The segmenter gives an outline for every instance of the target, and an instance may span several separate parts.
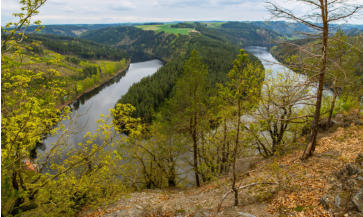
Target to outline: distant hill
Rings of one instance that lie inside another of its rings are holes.
[[[257,25],[256,26],[265,28],[275,32],[285,37],[298,39],[296,38],[303,38],[304,36],[305,35],[301,33],[312,33],[316,31],[303,24],[299,23],[294,23],[282,21],[254,21],[252,22],[247,22],[255,25]],[[331,24],[330,26],[332,34],[333,33],[339,28],[340,28],[345,31],[346,35],[355,35],[362,34],[363,32],[363,25],[345,24],[337,25],[339,24]]]
[[[88,59],[96,59],[119,60],[124,58],[128,59],[129,57],[123,49],[119,48],[111,47],[107,45],[85,40],[83,39],[65,36],[50,35],[40,34],[29,34],[26,40],[29,41],[40,41],[45,48],[56,52],[65,55],[73,55],[81,58]]]
[[[41,34],[47,34],[63,36],[77,37],[83,33],[92,30],[100,29],[105,28],[112,26],[114,26],[131,25],[126,23],[124,24],[74,24],[54,25],[44,25],[43,29],[38,32]],[[38,27],[36,26],[31,26],[27,28],[27,32],[32,32]]]
[[[121,48],[127,50],[128,54],[132,57],[133,61],[140,61],[153,58],[157,58],[166,61],[170,60],[174,56],[183,52],[186,44],[193,38],[187,35],[169,34],[165,34],[164,32],[148,31],[143,30],[143,29],[130,26],[123,27],[122,25],[117,27],[110,27],[102,29],[90,31],[82,34],[80,38],[100,43],[102,43],[107,45]]]
[[[183,25],[178,28],[187,25],[189,29],[191,25],[195,27],[196,23],[202,24],[209,27],[213,27],[217,29],[222,29],[226,31],[225,33],[229,33],[236,34],[236,28],[239,29],[239,33],[244,34],[243,37],[249,37],[246,35],[255,36],[257,40],[260,33],[254,34],[255,30],[260,29],[269,32],[274,32],[284,37],[293,38],[300,38],[304,36],[299,33],[304,32],[313,32],[313,30],[303,24],[280,21],[246,21],[242,22],[216,21],[190,22],[175,22],[153,23],[126,23],[104,24],[74,24],[52,25],[44,25],[44,28],[38,33],[43,34],[50,34],[64,36],[79,37],[82,33],[111,27],[132,26],[142,25],[151,27],[154,26],[174,26]],[[345,24],[338,25],[336,24],[331,24],[333,33],[338,27],[344,30],[349,35],[363,34],[363,25]],[[27,30],[27,32],[33,32],[36,26],[30,26]],[[243,32],[247,29],[252,32]],[[235,30],[231,31],[231,28]]]
[[[273,38],[281,37],[281,35],[273,31],[263,27],[259,27],[252,23],[232,22],[212,24],[211,23],[187,22],[189,23],[166,24],[162,25],[158,24],[153,25],[131,26],[114,26],[106,28],[93,30],[80,34],[81,38],[109,45],[120,47],[126,50],[135,59],[147,59],[151,57],[156,57],[166,61],[172,59],[172,57],[181,53],[188,47],[190,43],[198,42],[202,41],[211,45],[216,42],[221,43],[233,44],[233,46],[242,47],[253,45],[258,45],[265,46],[271,43]]]

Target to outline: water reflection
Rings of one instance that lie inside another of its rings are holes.
[[[70,127],[72,133],[62,138],[62,143],[69,144],[77,144],[84,141],[84,135],[88,132],[92,133],[96,132],[98,125],[97,121],[100,117],[101,114],[108,115],[111,108],[113,108],[122,95],[126,94],[129,88],[133,83],[138,82],[145,77],[153,74],[162,66],[162,62],[158,60],[153,60],[137,63],[132,63],[127,71],[124,75],[119,75],[106,84],[98,88],[83,96],[71,105],[72,112],[71,116],[71,120],[65,120],[60,123]],[[47,137],[44,141],[44,146],[38,146],[44,152],[48,151],[50,147],[60,139],[60,135]]]

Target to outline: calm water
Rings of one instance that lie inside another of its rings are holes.
[[[297,83],[302,83],[306,81],[307,80],[307,76],[300,74],[294,72],[278,62],[272,55],[268,50],[266,47],[254,46],[250,46],[245,49],[254,55],[261,61],[264,66],[265,70],[269,70],[272,72],[266,74],[266,78],[271,77],[276,77],[277,73],[281,73],[284,75],[292,75],[299,82]],[[317,84],[313,84],[310,88],[310,93],[315,94],[317,90]],[[323,95],[327,96],[331,96],[333,95],[332,91],[328,89],[324,89]]]
[[[71,119],[73,121],[66,120],[61,123],[69,127],[72,129],[72,133],[65,138],[62,138],[62,143],[71,144],[77,144],[84,141],[84,135],[88,132],[94,133],[98,127],[97,121],[100,117],[101,114],[107,115],[111,112],[109,110],[114,107],[118,100],[125,94],[126,94],[129,88],[133,83],[138,82],[145,77],[153,74],[163,65],[161,61],[157,60],[153,60],[137,63],[132,63],[124,76],[119,76],[101,87],[90,93],[85,95],[71,105],[72,110]],[[55,135],[47,138],[44,141],[44,145],[41,149],[46,152],[59,138],[59,135]]]

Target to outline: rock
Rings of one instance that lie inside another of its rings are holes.
[[[363,158],[363,154],[359,154],[356,159],[354,163],[348,164],[340,170],[335,174],[337,178],[331,182],[332,186],[324,196],[320,200],[320,204],[327,210],[335,216],[344,216],[344,214],[348,214],[348,216],[363,216],[363,164],[362,166]]]
[[[353,196],[352,201],[357,208],[360,212],[363,212],[363,190],[361,190]]]
[[[363,154],[361,153],[359,153],[357,159],[356,157],[356,161],[354,161],[362,167],[363,167]]]
[[[339,208],[340,208],[341,204],[341,199],[338,193],[335,197],[335,206]]]
[[[346,167],[339,171],[336,175],[338,179],[343,179],[351,176],[357,174],[359,170],[358,169],[355,165],[349,164],[347,165],[346,166]]]
[[[329,129],[330,126],[327,119],[324,119],[319,121],[319,126],[318,124],[319,128],[320,129],[325,130]],[[333,122],[330,123],[333,124]]]
[[[345,117],[341,114],[337,114],[335,117],[336,120],[338,121],[342,121],[344,118]]]
[[[201,209],[199,210],[191,216],[195,217],[204,217],[211,216],[209,212],[208,211],[208,210]]]
[[[238,212],[238,214],[244,217],[257,217],[251,214],[242,212]]]

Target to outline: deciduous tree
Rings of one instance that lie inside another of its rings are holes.
[[[318,77],[318,88],[316,96],[316,101],[314,119],[311,134],[312,140],[307,145],[301,159],[305,159],[312,155],[315,149],[317,139],[320,116],[320,112],[322,101],[324,82],[328,61],[328,39],[330,30],[329,26],[331,23],[346,19],[358,12],[363,7],[360,5],[349,4],[348,1],[340,0],[295,0],[295,2],[302,3],[304,7],[309,8],[309,13],[300,16],[299,14],[291,10],[287,9],[272,1],[268,2],[270,11],[274,16],[291,20],[304,24],[313,29],[319,33],[319,40],[321,45],[320,68],[319,72],[316,76]]]

